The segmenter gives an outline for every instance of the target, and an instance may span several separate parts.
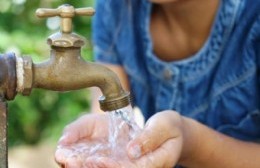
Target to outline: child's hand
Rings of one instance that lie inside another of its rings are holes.
[[[141,134],[135,139],[129,142],[127,146],[128,156],[132,159],[126,160],[116,159],[105,157],[93,157],[88,159],[88,162],[94,167],[87,167],[90,168],[152,168],[170,168],[176,165],[180,157],[182,150],[183,143],[182,124],[182,119],[180,115],[172,111],[167,111],[158,113],[151,118],[147,123],[145,128]]]
[[[139,168],[143,167],[138,165],[139,160],[138,159],[142,160],[147,159],[150,163],[149,168],[169,168],[175,166],[179,159],[182,151],[183,141],[183,134],[182,130],[183,125],[182,118],[179,114],[173,111],[165,111],[156,114],[149,119],[141,135],[135,139],[130,142],[129,143],[127,148],[129,157],[133,159],[137,164]]]
[[[67,126],[64,130],[63,134],[58,143],[58,147],[55,154],[55,159],[58,164],[65,166],[66,164],[66,168],[78,167],[77,168],[83,167],[86,158],[82,159],[80,159],[76,156],[77,157],[70,157],[75,155],[76,154],[71,151],[73,150],[69,150],[71,145],[72,146],[77,143],[83,141],[87,141],[90,143],[94,143],[101,140],[102,141],[108,137],[109,131],[109,118],[108,114],[88,114],[81,117],[72,123]]]
[[[106,156],[89,156],[80,160],[74,159],[68,160],[66,157],[66,151],[61,151],[57,150],[55,157],[57,162],[64,165],[65,163],[67,168],[79,167],[86,168],[159,168],[169,168],[175,166],[179,159],[182,151],[183,142],[182,123],[182,119],[180,115],[172,111],[165,111],[157,114],[150,118],[141,134],[136,138],[128,143],[126,150],[129,157],[128,159],[115,158]],[[68,126],[64,131],[64,135],[59,142],[59,145],[69,145],[81,140],[82,139],[102,139],[108,137],[108,121],[108,115],[93,114],[84,116]]]

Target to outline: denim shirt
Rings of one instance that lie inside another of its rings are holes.
[[[220,132],[239,139],[253,141],[260,141],[260,135],[260,25],[260,0],[223,0],[221,1],[209,36],[201,49],[195,54],[186,59],[170,62],[166,62],[159,59],[153,52],[153,45],[149,28],[152,4],[147,0],[97,0],[96,7],[96,13],[93,25],[93,37],[95,57],[97,61],[123,66],[129,78],[132,93],[134,97],[134,104],[140,108],[146,119],[159,111],[171,109],[176,111],[185,116],[190,117]]]

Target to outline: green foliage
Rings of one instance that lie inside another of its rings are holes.
[[[26,143],[32,144],[36,143],[42,139],[48,139],[57,140],[62,132],[64,126],[79,116],[82,112],[87,110],[89,106],[87,99],[88,92],[83,90],[84,91],[78,91],[62,93],[52,92],[50,91],[36,90],[28,97],[17,96],[15,100],[9,103],[9,146],[16,145]]]
[[[62,132],[64,126],[79,116],[81,112],[88,111],[89,107],[88,97],[89,94],[87,90],[61,93],[34,89],[29,97],[17,96],[15,100],[9,103],[9,134],[8,136],[9,146],[17,145],[26,143],[29,144],[34,144],[42,140],[51,139],[56,141]],[[50,48],[46,43],[47,36],[59,30],[49,30],[46,25],[47,19],[40,19],[35,16],[35,12],[37,8],[55,8],[65,3],[68,3],[76,7],[93,6],[93,0],[86,1],[64,0],[11,0],[13,1],[0,0],[0,49],[0,53],[10,52],[14,52],[18,55],[27,55],[31,56],[34,62],[39,62],[48,58]],[[74,31],[87,39],[90,39],[91,35],[91,17],[80,16],[74,19]],[[92,60],[92,46],[90,41],[88,41],[87,45],[82,51],[82,57],[88,60]]]

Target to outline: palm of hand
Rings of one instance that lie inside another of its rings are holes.
[[[182,141],[174,139],[170,139],[166,142],[160,147],[154,151],[150,152],[138,159],[121,158],[99,157],[91,157],[86,160],[86,167],[89,168],[172,168],[176,163],[179,157],[180,156],[173,154],[176,153],[172,151],[177,150],[176,154],[181,152],[177,151],[180,150],[181,142]]]
[[[139,150],[140,155],[136,156],[136,159],[130,159],[129,156],[129,134],[129,127],[125,126],[128,124],[121,124],[121,128],[117,135],[117,139],[114,139],[116,145],[111,145],[111,139],[109,139],[109,119],[108,115],[87,115],[79,119],[75,122],[69,125],[65,130],[65,134],[70,133],[61,140],[59,145],[63,147],[57,149],[55,159],[56,157],[57,162],[68,168],[78,167],[81,168],[170,168],[174,166],[179,159],[182,149],[183,137],[178,134],[171,132],[179,132],[177,131],[172,131],[173,128],[171,122],[166,122],[169,117],[166,112],[161,115],[154,116],[148,127],[153,129],[149,130],[145,129],[146,135]],[[84,151],[82,146],[78,145],[84,155],[77,154],[71,154],[71,149],[75,150],[75,144],[83,142],[86,147]],[[150,151],[144,150],[146,149],[153,149]],[[66,149],[72,145],[72,148]],[[158,147],[154,144],[160,145]],[[143,132],[142,135],[145,135]]]
[[[87,161],[95,157],[105,157],[109,158],[111,157],[120,159],[127,158],[126,146],[129,141],[129,128],[127,124],[121,120],[116,119],[113,124],[119,124],[115,126],[120,128],[115,130],[111,130],[110,124],[111,124],[110,118],[106,115],[88,115],[81,118],[75,122],[69,125],[65,130],[65,137],[60,142],[57,150],[55,156],[57,162],[62,165],[67,165],[64,167],[90,167]],[[116,135],[112,136],[110,134],[114,131]],[[70,134],[66,136],[66,132]],[[113,145],[111,141],[115,141]]]

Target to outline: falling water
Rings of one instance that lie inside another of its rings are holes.
[[[124,156],[127,157],[126,151],[124,150],[126,147],[127,143],[137,135],[140,133],[140,129],[138,125],[136,123],[134,119],[134,117],[132,109],[129,105],[128,107],[122,109],[116,110],[110,113],[109,114],[110,119],[109,134],[109,143],[111,152],[111,156],[117,158]],[[120,149],[122,150],[117,150]]]
[[[72,158],[78,162],[82,163],[78,163],[84,167],[84,162],[86,158],[95,156],[100,157],[100,156],[105,157],[109,157],[115,159],[128,159],[126,151],[126,146],[128,142],[139,134],[141,130],[139,126],[135,123],[134,116],[131,105],[127,107],[110,112],[109,113],[109,129],[104,128],[104,135],[106,130],[108,133],[108,138],[95,141],[83,140],[75,144],[69,146],[63,147],[65,146],[60,146],[57,148],[62,148],[63,152],[65,150],[67,154],[65,156],[68,160]]]

